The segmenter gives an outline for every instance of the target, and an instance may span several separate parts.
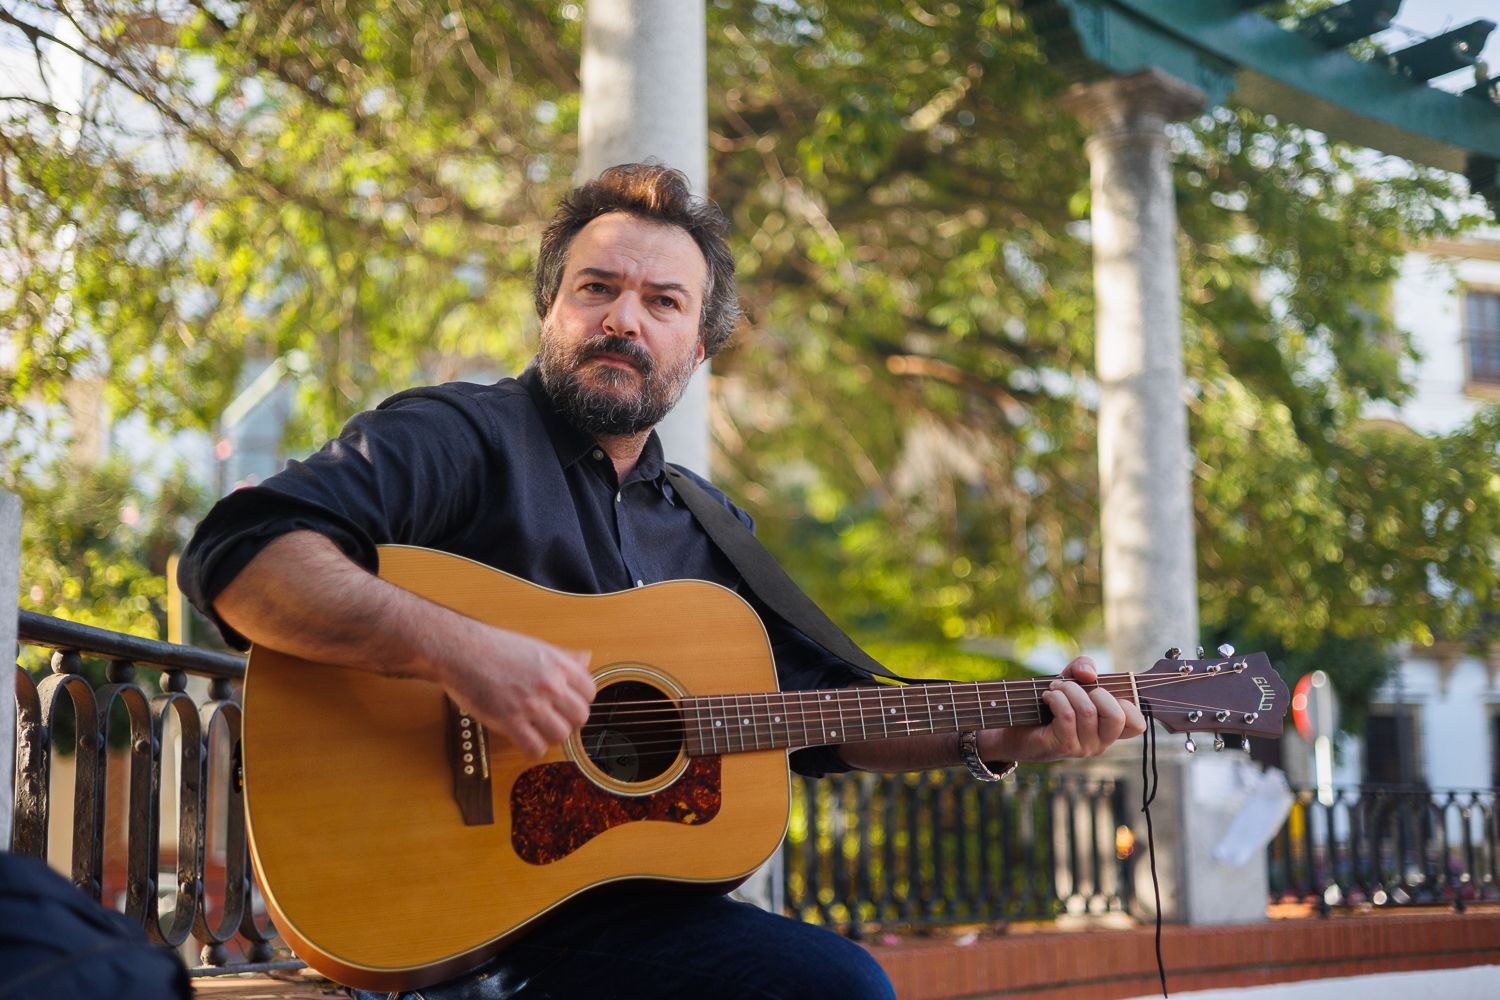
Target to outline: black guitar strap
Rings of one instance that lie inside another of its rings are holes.
[[[689,476],[673,465],[666,464],[666,474],[673,487],[713,542],[734,565],[752,592],[772,611],[824,648],[862,674],[888,678],[907,683],[926,683],[922,680],[903,677],[893,673],[864,651],[805,594],[746,526],[726,508],[712,498]]]

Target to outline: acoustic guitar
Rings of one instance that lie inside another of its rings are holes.
[[[474,967],[566,900],[595,887],[630,878],[730,889],[778,850],[791,810],[787,750],[796,747],[1041,723],[1049,717],[1040,697],[1052,678],[779,692],[766,630],[749,605],[730,590],[701,581],[674,581],[603,596],[563,595],[460,557],[413,547],[385,546],[379,551],[382,578],[465,615],[560,645],[591,650],[597,693],[589,722],[537,762],[488,734],[434,683],[309,662],[258,646],[251,653],[244,692],[242,759],[251,856],[276,926],[298,955],[315,969],[344,984],[375,990],[416,989]],[[1206,660],[1162,660],[1145,673],[1104,675],[1099,682],[1120,697],[1148,703],[1166,728],[1278,736],[1288,691],[1262,654]]]

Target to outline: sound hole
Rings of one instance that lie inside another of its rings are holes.
[[[581,730],[581,743],[588,758],[606,775],[621,782],[647,781],[664,773],[677,759],[683,744],[683,725],[677,707],[656,688],[640,681],[620,681],[606,686],[597,693],[588,722]]]

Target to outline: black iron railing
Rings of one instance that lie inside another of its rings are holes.
[[[937,925],[1054,918],[1062,913],[1128,912],[1131,900],[1131,844],[1121,783],[1045,770],[1024,771],[1002,784],[981,784],[958,770],[886,775],[850,774],[812,781],[794,777],[792,824],[783,850],[787,908],[792,914],[857,937],[872,927]]]
[[[246,669],[240,657],[143,639],[22,611],[18,619],[21,644],[52,648],[51,674],[36,682],[23,670],[17,670],[16,783],[11,850],[45,859],[58,843],[69,845],[72,882],[91,897],[138,920],[155,941],[178,949],[191,937],[201,946],[201,974],[299,967],[300,961],[273,961],[276,932],[265,918],[250,873],[238,762],[240,716],[234,688]],[[73,813],[70,836],[53,836],[54,814],[62,810],[65,795]],[[197,702],[189,693],[189,676],[206,679],[206,690]],[[137,668],[153,668],[151,690],[137,678]],[[96,687],[87,674],[103,665],[103,684]],[[72,789],[57,786],[67,772],[72,774]]]
[[[1500,823],[1495,790],[1439,790],[1421,786],[1371,786],[1334,788],[1325,802],[1312,789],[1294,789],[1295,801],[1286,823],[1268,849],[1272,901],[1311,902],[1325,912],[1335,907],[1439,905],[1463,909],[1472,902],[1500,900]]]

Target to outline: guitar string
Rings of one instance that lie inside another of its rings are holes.
[[[679,710],[715,713],[714,699],[719,700],[718,711],[725,715],[762,714],[821,716],[826,709],[834,709],[840,714],[850,708],[862,712],[870,707],[863,696],[853,696],[845,688],[830,698],[827,691],[754,692],[731,694],[689,696],[679,701],[663,698],[611,702],[597,707],[609,711],[616,722],[633,715],[652,716]],[[908,696],[891,697],[891,691],[924,692],[917,708],[928,707],[930,711],[976,710],[983,714],[986,708],[977,701],[989,699],[991,709],[997,712],[1003,708],[1009,717],[1016,707],[1010,704],[1013,693],[1023,700],[1040,701],[1041,694],[1050,688],[1050,678],[1035,681],[997,682],[1008,686],[1002,691],[993,690],[995,684],[949,685],[942,691],[933,691],[934,686],[904,688],[858,689],[869,692],[878,708],[907,707]],[[1096,685],[1117,696],[1186,682],[1187,678],[1129,685],[1100,683]],[[1223,705],[1157,698],[1159,702],[1180,707],[1207,711],[1232,710]],[[764,704],[729,704],[737,699],[760,699]],[[947,697],[934,707],[930,704],[934,694]],[[890,706],[889,701],[902,701],[902,706]],[[997,704],[1000,697],[1005,698],[1007,705]],[[779,707],[771,699],[780,699]]]
[[[903,738],[915,735],[957,732],[969,729],[1017,727],[1042,724],[1047,720],[1037,708],[1009,713],[1004,726],[994,726],[971,707],[923,719],[919,714],[897,717],[863,714],[852,717],[841,713],[832,727],[826,715],[816,715],[817,727],[812,726],[813,714],[738,712],[715,718],[714,714],[685,712],[682,719],[651,718],[649,727],[641,725],[647,719],[601,720],[588,726],[616,729],[627,735],[633,728],[641,734],[631,741],[638,749],[647,750],[679,743],[691,732],[703,743],[746,743],[746,737],[760,749],[791,745],[818,745],[830,742],[860,742],[894,736]],[[1203,730],[1239,731],[1238,720],[1232,719],[1212,720],[1197,727]],[[1158,709],[1164,706],[1192,710],[1195,705],[1155,699]],[[739,718],[739,725],[723,726],[725,720]],[[762,732],[770,739],[769,745],[762,747]],[[795,730],[800,730],[801,741],[792,740]],[[645,739],[640,738],[660,732],[661,738]],[[861,734],[857,740],[851,737],[857,730]],[[842,739],[838,736],[840,729],[846,734]]]
[[[694,721],[735,718],[750,719],[754,722],[782,725],[784,718],[800,722],[816,718],[822,720],[831,715],[838,719],[886,719],[888,710],[899,707],[888,705],[861,705],[847,701],[799,703],[784,706],[731,704],[727,701],[716,706],[700,696],[680,703],[661,699],[653,708],[613,714],[599,707],[597,720],[591,715],[590,725],[613,723],[629,725],[637,721],[669,721],[662,716],[685,716]],[[951,704],[941,703],[924,712],[922,704],[896,717],[907,723],[926,715],[931,725],[950,716],[973,717],[979,728],[1000,728],[1004,726],[1029,724],[1042,718],[1038,706],[1030,705],[985,708],[972,703],[965,704],[955,701]],[[1236,713],[1222,705],[1158,697],[1153,699],[1157,705],[1208,712],[1229,711],[1231,721]],[[1003,709],[1007,721],[1002,725],[989,726],[987,716],[998,716]]]
[[[861,725],[861,738],[855,739],[821,736],[821,729],[816,735],[800,722],[774,722],[771,718],[736,713],[740,718],[752,720],[739,726],[703,728],[704,719],[699,718],[675,727],[676,735],[667,732],[660,738],[631,740],[631,746],[640,753],[681,747],[692,742],[688,730],[695,730],[699,750],[705,752],[743,752],[791,748],[838,743],[862,742],[885,738],[905,738],[918,735],[935,735],[960,731],[970,722],[956,722],[953,729],[934,727],[934,721],[905,718],[896,721],[897,727],[905,727],[905,732],[889,733],[889,720],[882,719],[882,732],[871,736],[867,726]],[[1040,713],[1032,711],[1007,722],[1006,727],[1042,724],[1044,720]],[[1200,727],[1201,731],[1235,732],[1240,730],[1233,719],[1221,723],[1211,722]],[[790,739],[793,725],[802,726],[802,740],[776,742],[775,727],[781,727],[784,739]],[[1179,703],[1152,698],[1152,705],[1159,709],[1163,704],[1177,707]],[[848,718],[841,723],[847,734],[854,731]],[[769,743],[764,742],[761,735],[762,728],[771,739]],[[975,728],[980,728],[979,719],[970,720]],[[855,724],[872,721],[856,719]]]
[[[733,716],[727,711],[729,698],[767,698],[764,694],[710,696],[725,699],[716,708],[725,718],[737,716],[743,720],[741,726],[724,729],[721,724],[704,729],[713,719],[715,708],[708,697],[698,696],[689,699],[683,714],[689,716],[676,729],[682,736],[668,735],[665,739],[634,743],[637,748],[646,752],[660,748],[680,746],[687,741],[687,730],[695,729],[700,744],[717,748],[721,742],[731,750],[737,733],[741,751],[748,749],[745,737],[749,736],[757,749],[761,749],[760,729],[765,727],[773,742],[763,749],[779,749],[774,740],[774,727],[781,726],[785,737],[790,737],[792,725],[800,726],[806,745],[819,745],[809,731],[809,722],[816,714],[820,732],[827,731],[835,741],[837,729],[826,727],[827,715],[824,706],[832,699],[818,698],[818,692],[786,692],[795,698],[792,702],[784,701],[781,712],[769,705],[735,705]],[[941,704],[935,710],[955,713],[954,729],[949,730],[945,719],[942,732],[955,732],[971,724],[978,728],[988,726],[981,705]],[[650,709],[625,712],[626,719],[612,719],[599,725],[616,722],[629,727],[635,715],[659,716],[678,711],[678,704],[664,698],[650,701],[621,702],[616,704],[650,705]],[[875,721],[865,714],[868,708],[857,699],[853,699],[860,714],[854,721],[861,727],[861,740],[888,736],[890,720],[882,713],[876,716],[881,722],[881,736],[869,736],[869,723]],[[918,735],[912,731],[914,726],[936,732],[934,709],[928,702],[928,720],[925,726],[909,711],[896,723],[907,730],[898,736]],[[1007,726],[1039,725],[1043,720],[1037,705],[1017,717],[1014,706],[1007,706]],[[1050,677],[1014,682],[992,682],[975,686],[992,688],[999,684],[1010,688],[1029,687],[1037,701],[1043,684],[1050,684]],[[1154,699],[1160,705],[1190,710],[1216,711],[1216,706],[1159,698]],[[1160,678],[1144,686],[1151,688],[1181,683],[1193,677],[1208,678],[1223,674],[1204,674]],[[843,713],[850,699],[845,694],[835,703],[839,725],[851,732],[849,719]],[[1216,725],[1212,722],[1200,728],[1207,730],[1235,731],[1238,727],[1227,720]],[[1124,675],[1106,675],[1099,684],[1108,688],[1105,679],[1119,679]],[[977,711],[979,717],[967,722],[963,716]],[[924,691],[924,703],[931,692],[930,688],[917,688]],[[959,690],[957,685],[949,685],[949,695]],[[748,735],[743,728],[746,724],[751,727]],[[819,740],[826,742],[828,738],[819,736]],[[880,709],[890,706],[876,704]],[[957,702],[963,699],[944,699]]]
[[[1027,690],[1038,699],[1056,677],[1032,679],[967,682],[936,682],[931,684],[904,686],[883,685],[875,688],[858,688],[878,699],[892,697],[891,692],[924,692],[923,698],[940,689],[963,697],[972,694],[986,697],[998,695],[1004,697],[1015,693],[1023,696]],[[1132,683],[1129,675],[1113,674],[1102,676],[1089,690],[1098,687],[1117,695],[1210,679],[1224,678],[1227,674],[1221,672],[1165,677],[1144,677]],[[804,690],[799,691],[744,692],[709,695],[689,695],[681,701],[702,701],[713,698],[761,698],[774,697],[824,701],[828,691]],[[661,704],[680,704],[670,699],[656,698],[627,700],[609,703],[610,707],[647,706],[643,711],[658,711]],[[835,701],[859,701],[846,687],[835,692]]]

